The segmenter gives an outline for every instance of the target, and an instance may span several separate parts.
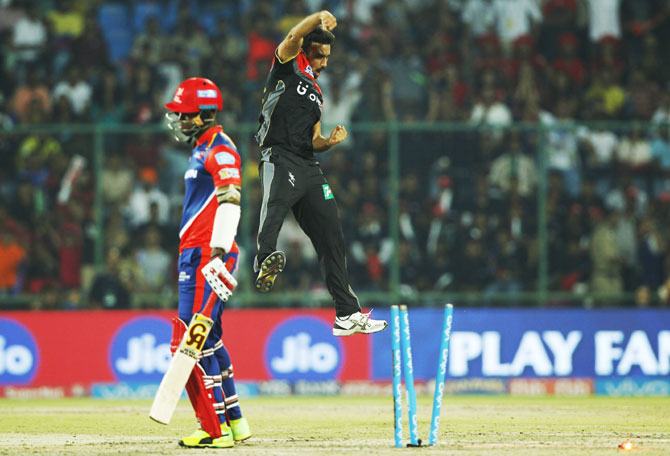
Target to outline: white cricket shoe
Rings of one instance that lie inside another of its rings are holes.
[[[333,335],[338,336],[348,336],[357,333],[369,334],[378,332],[384,330],[389,324],[384,320],[374,320],[370,318],[371,311],[366,314],[359,312],[343,317],[336,317],[333,329]]]

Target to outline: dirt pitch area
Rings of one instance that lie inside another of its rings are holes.
[[[0,455],[203,455],[229,453],[240,455],[397,455],[403,453],[430,455],[623,455],[628,453],[616,447],[627,439],[632,440],[636,448],[633,453],[646,456],[670,454],[670,398],[601,398],[445,396],[438,447],[414,448],[393,448],[392,401],[390,397],[291,397],[246,399],[241,403],[255,435],[232,449],[180,450],[176,440],[194,430],[194,419],[188,403],[181,403],[170,426],[157,425],[148,418],[149,401],[113,401],[86,399],[37,400],[0,400]],[[419,400],[419,433],[427,439],[431,409],[431,398],[422,396]]]

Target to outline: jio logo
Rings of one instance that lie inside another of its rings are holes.
[[[12,320],[0,318],[0,385],[16,385],[29,384],[33,379],[37,372],[38,358],[39,353],[36,342],[28,330],[20,324]]]
[[[131,320],[120,328],[112,340],[109,355],[109,361],[113,372],[119,381],[148,382],[159,382],[167,369],[171,360],[170,343],[172,328],[171,324],[163,319],[155,317],[139,317]]]
[[[292,381],[299,380],[312,380],[316,381],[331,380],[336,378],[343,365],[343,350],[341,342],[333,336],[331,327],[322,320],[314,317],[304,316],[285,320],[273,331],[266,342],[265,353],[266,368],[273,378]]]

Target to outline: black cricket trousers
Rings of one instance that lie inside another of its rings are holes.
[[[271,154],[266,148],[259,166],[259,173],[262,192],[262,199],[257,247],[258,251],[254,267],[256,271],[263,259],[276,250],[276,244],[279,232],[289,209],[293,211],[295,218],[305,233],[310,239],[317,253],[321,271],[326,283],[327,288],[335,302],[336,316],[346,316],[361,310],[357,297],[351,288],[346,268],[345,251],[345,244],[337,207],[333,194],[317,162],[310,162],[299,157]],[[290,268],[290,258],[287,262]]]

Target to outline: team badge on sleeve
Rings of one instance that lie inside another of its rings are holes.
[[[215,154],[214,157],[216,161],[219,165],[224,165],[235,164],[236,160],[234,155],[228,152],[222,152]]]
[[[219,171],[219,175],[222,181],[223,180],[234,178],[240,178],[240,173],[239,169],[235,168],[224,168],[220,170]]]

